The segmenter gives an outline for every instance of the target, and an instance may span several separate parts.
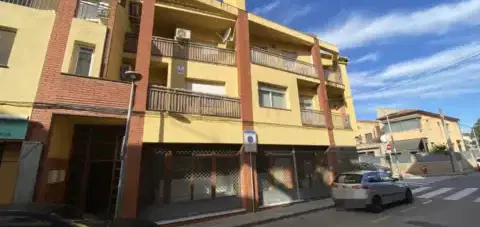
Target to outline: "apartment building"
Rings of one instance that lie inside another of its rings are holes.
[[[459,124],[459,119],[454,117],[445,116],[445,129],[441,121],[441,117],[439,114],[420,110],[396,110],[388,113],[392,131],[392,135],[395,141],[395,147],[398,152],[414,152],[425,151],[423,152],[433,151],[438,146],[448,146],[446,131],[451,140],[454,151],[458,152],[466,150]],[[375,121],[358,121],[357,126],[357,146],[358,152],[368,154],[374,154],[377,156],[386,151],[386,147],[380,143],[380,136],[384,134],[389,135],[390,129],[388,128],[386,115],[379,115],[380,117]]]
[[[350,159],[356,159],[355,138],[356,118],[351,93],[346,66],[349,60],[339,55],[338,47],[320,40],[314,36],[291,29],[246,11],[246,0],[192,0],[94,1],[72,0],[0,0],[0,114],[2,126],[0,144],[4,159],[11,162],[0,164],[0,177],[9,186],[1,189],[2,203],[32,201],[67,203],[103,217],[108,217],[113,213],[117,197],[120,162],[120,148],[124,134],[131,83],[120,78],[125,71],[133,70],[141,73],[142,79],[136,83],[135,95],[126,156],[121,212],[122,217],[141,217],[164,223],[175,223],[220,215],[246,212],[301,200],[328,196],[328,184],[333,174],[347,168]],[[246,153],[243,145],[245,131],[254,131],[257,137],[257,153]]]

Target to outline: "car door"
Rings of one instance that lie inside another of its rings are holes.
[[[378,173],[379,172],[372,172],[366,174],[366,183],[371,194],[371,196],[378,195],[380,195],[384,201],[384,202],[388,202],[390,198],[388,196],[388,190],[387,186],[382,180]]]
[[[404,187],[403,182],[396,180],[387,174],[380,171],[379,175],[385,185],[386,191],[386,196],[388,196],[388,198],[389,202],[393,202],[398,201],[403,199],[404,193]]]

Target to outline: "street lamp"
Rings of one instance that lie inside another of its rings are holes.
[[[142,77],[139,72],[131,71],[127,71],[121,75],[121,80],[131,82],[131,87],[129,103],[126,123],[124,136],[122,142],[120,154],[120,170],[118,183],[117,188],[117,194],[115,210],[114,218],[118,218],[120,215],[121,205],[123,198],[123,183],[125,163],[125,155],[127,151],[127,145],[128,141],[130,124],[133,106],[133,102],[135,90],[135,82],[140,81]]]

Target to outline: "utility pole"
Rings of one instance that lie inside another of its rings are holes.
[[[453,151],[453,148],[449,133],[446,127],[443,110],[440,108],[439,107],[439,111],[441,118],[442,124],[445,136],[447,140],[447,144],[452,167],[453,172],[456,172],[456,164],[457,160],[455,155]]]
[[[395,155],[398,155],[396,151],[395,144],[394,140],[391,126],[389,118],[389,113],[387,113],[386,116],[388,126],[390,134],[392,145],[392,150]],[[395,163],[400,180],[401,179],[403,179],[402,175],[401,174],[398,161],[398,157],[396,157],[395,162]],[[390,154],[390,160],[392,161],[393,157],[391,153]]]

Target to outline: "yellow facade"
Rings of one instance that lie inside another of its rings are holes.
[[[73,17],[67,45],[64,59],[62,67],[62,72],[74,74],[74,70],[77,57],[77,50],[78,46],[84,46],[89,47],[94,49],[90,72],[89,76],[94,77],[100,77],[100,73],[102,64],[102,58],[104,50],[107,27],[103,24],[99,22],[90,21],[82,19],[74,18]]]
[[[47,48],[55,17],[55,12],[48,10],[39,10],[2,2],[0,2],[0,28],[8,29],[16,32],[14,43],[11,52],[8,63],[7,68],[0,67],[0,101],[5,102],[21,102],[23,105],[10,106],[12,105],[0,105],[0,114],[14,115],[24,117],[29,117],[31,112],[31,103],[34,101],[41,72],[42,72],[44,59],[46,54]]]
[[[3,153],[2,162],[0,166],[0,178],[2,181],[2,185],[0,188],[0,204],[8,204],[12,202],[16,181],[18,169],[18,161],[20,153],[20,143],[14,144],[7,145]]]
[[[128,11],[122,5],[118,5],[116,9],[115,18],[115,24],[112,30],[112,39],[110,45],[110,51],[108,63],[106,67],[106,78],[112,80],[119,80],[120,74],[120,68],[122,64],[122,57],[126,32],[130,31],[130,26],[128,16]]]

